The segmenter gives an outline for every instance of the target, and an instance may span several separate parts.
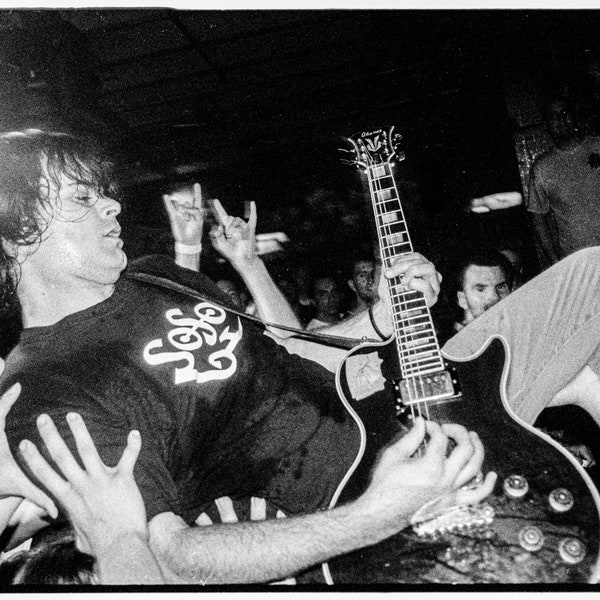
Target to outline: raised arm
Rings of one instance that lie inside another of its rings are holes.
[[[192,528],[171,513],[160,514],[150,522],[150,544],[164,569],[170,568],[172,582],[209,583],[247,583],[278,580],[338,555],[379,542],[407,526],[414,514],[425,506],[432,510],[451,505],[476,503],[492,492],[496,475],[488,474],[482,487],[475,490],[460,490],[462,486],[478,473],[483,459],[483,448],[477,436],[456,425],[438,425],[418,418],[412,431],[383,452],[373,474],[371,483],[365,493],[355,501],[331,510],[303,516],[257,522],[231,523]],[[431,438],[423,457],[414,458],[413,454],[423,441],[426,431]],[[449,437],[457,444],[446,458]]]
[[[77,545],[80,550],[94,556],[96,560],[95,568],[100,584],[154,584],[164,582],[160,568],[148,545],[148,528],[143,500],[133,476],[133,471],[141,446],[140,432],[132,431],[129,435],[127,445],[116,467],[107,467],[100,458],[81,416],[75,413],[68,413],[67,419],[85,470],[80,467],[56,429],[52,420],[48,415],[40,415],[37,422],[39,432],[51,456],[63,474],[64,479],[46,462],[33,443],[23,439],[19,447],[25,461],[35,477],[53,494],[65,511],[77,535]]]
[[[257,254],[255,233],[257,220],[256,206],[254,202],[250,202],[250,216],[248,222],[238,217],[233,217],[228,214],[218,200],[214,200],[214,210],[219,224],[213,228],[210,234],[213,245],[217,251],[226,258],[241,276],[252,296],[257,307],[258,316],[266,321],[301,329],[300,322],[285,297],[274,282],[265,265]],[[273,328],[274,333],[283,338],[290,336],[289,332]]]
[[[410,253],[398,258],[391,267],[383,271],[379,284],[378,293],[380,300],[368,311],[364,311],[355,317],[331,326],[319,329],[318,333],[358,339],[365,338],[377,340],[393,335],[387,280],[401,275],[403,283],[408,289],[413,289],[423,293],[429,307],[436,303],[440,290],[441,276],[430,261],[418,253]],[[335,372],[340,362],[346,354],[345,350],[297,338],[290,338],[282,340],[276,340],[290,352],[319,363],[330,371]]]
[[[175,261],[179,266],[198,272],[200,268],[201,246],[204,216],[201,189],[199,184],[195,183],[191,192],[189,190],[163,195],[163,202],[168,214],[172,232],[175,242]]]

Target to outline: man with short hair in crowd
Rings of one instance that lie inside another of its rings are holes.
[[[460,261],[456,273],[456,302],[463,312],[463,319],[454,325],[455,332],[459,330],[510,294],[512,287],[512,268],[510,263],[502,253],[490,248],[480,248],[476,250],[467,251]]]
[[[321,329],[332,325],[341,321],[343,314],[341,311],[342,299],[342,292],[339,284],[337,278],[332,275],[326,274],[316,276],[313,286],[316,309],[316,313],[314,317],[306,326],[306,331]]]
[[[352,298],[350,307],[346,316],[355,316],[361,312],[367,310],[374,304],[377,299],[377,289],[379,281],[379,270],[376,261],[371,257],[365,255],[356,257],[352,262],[349,272],[350,277],[347,281],[348,286],[352,292]]]
[[[546,267],[582,248],[600,245],[600,137],[587,135],[579,123],[579,118],[572,99],[564,96],[557,96],[549,100],[545,108],[544,122],[555,146],[537,158],[531,168],[529,191],[526,206],[531,216],[534,232]]]

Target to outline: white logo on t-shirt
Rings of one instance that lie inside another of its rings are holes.
[[[237,368],[237,360],[233,352],[242,337],[242,325],[238,317],[238,330],[232,333],[228,325],[218,333],[214,326],[221,324],[226,320],[226,311],[207,302],[201,302],[194,307],[196,318],[184,316],[181,310],[177,308],[169,310],[165,313],[167,320],[176,327],[168,333],[168,341],[177,351],[152,352],[163,347],[163,340],[159,338],[151,342],[145,347],[143,357],[151,366],[173,362],[186,362],[185,366],[175,368],[175,384],[193,381],[201,383],[213,380],[224,380],[234,374]],[[198,371],[195,367],[195,358],[193,352],[204,345],[221,347],[208,355],[207,362],[215,368]]]

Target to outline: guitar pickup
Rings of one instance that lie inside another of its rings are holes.
[[[400,395],[403,403],[407,405],[416,402],[420,402],[430,400],[447,398],[456,395],[451,375],[448,371],[438,371],[438,372],[406,378],[400,381]]]

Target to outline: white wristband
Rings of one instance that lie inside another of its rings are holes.
[[[189,245],[185,244],[175,241],[175,253],[180,254],[191,255],[200,253],[202,248],[202,244],[201,243],[193,245]]]

